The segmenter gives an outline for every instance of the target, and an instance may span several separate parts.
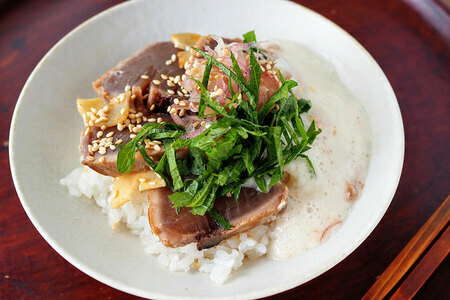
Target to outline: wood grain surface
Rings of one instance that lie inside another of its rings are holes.
[[[406,152],[403,172],[399,187],[391,205],[383,219],[367,240],[345,260],[321,276],[301,286],[273,297],[277,299],[360,299],[389,264],[432,214],[450,192],[450,142],[449,127],[450,105],[450,25],[449,12],[443,0],[393,0],[389,1],[371,0],[298,0],[297,2],[318,12],[341,26],[357,39],[372,54],[386,74],[397,96],[403,116],[406,138]],[[76,26],[99,12],[121,1],[115,0],[0,0],[0,181],[0,299],[133,299],[136,298],[107,286],[89,277],[68,263],[45,242],[28,219],[17,197],[10,174],[7,143],[10,123],[14,107],[22,87],[33,69],[46,52],[61,38]],[[415,299],[450,299],[448,284],[450,261],[448,257],[417,294]]]

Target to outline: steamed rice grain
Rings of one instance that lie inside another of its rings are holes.
[[[195,243],[177,248],[167,248],[160,242],[158,237],[152,233],[147,216],[148,205],[146,193],[138,193],[136,198],[117,209],[111,208],[111,194],[113,181],[111,177],[101,175],[86,167],[81,167],[74,170],[59,182],[68,188],[69,193],[73,196],[93,199],[97,205],[101,207],[103,213],[107,216],[109,224],[113,230],[121,223],[127,226],[132,234],[139,236],[146,253],[153,255],[160,264],[166,267],[171,271],[178,271],[187,272],[195,270],[209,274],[210,279],[217,284],[223,284],[232,272],[243,265],[244,258],[255,259],[266,254],[269,241],[268,226],[261,225],[245,233],[229,238],[213,248],[198,251]]]

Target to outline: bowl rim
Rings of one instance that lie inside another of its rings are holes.
[[[13,182],[20,201],[28,217],[39,233],[55,251],[71,264],[84,273],[98,281],[111,287],[133,295],[144,297],[171,299],[179,299],[179,297],[159,293],[132,287],[110,278],[87,265],[83,263],[59,246],[57,242],[52,239],[36,218],[31,212],[24,194],[21,188],[20,181],[16,172],[16,161],[14,157],[16,120],[20,110],[25,93],[33,79],[45,62],[53,53],[63,43],[78,31],[92,22],[123,7],[134,4],[146,0],[134,0],[120,3],[106,9],[84,21],[73,29],[58,41],[43,57],[32,71],[20,93],[15,106],[10,127],[9,138],[9,156],[10,166]],[[300,6],[304,10],[314,15],[340,31],[363,51],[371,63],[381,71],[381,75],[388,85],[387,88],[389,92],[395,100],[393,104],[394,112],[399,123],[398,129],[401,139],[399,142],[399,151],[398,172],[393,180],[392,190],[390,192],[389,200],[370,229],[357,240],[349,247],[339,255],[330,260],[330,264],[321,266],[314,274],[310,274],[306,276],[306,280],[292,280],[276,287],[269,287],[263,290],[250,292],[237,296],[228,296],[218,297],[215,299],[258,298],[269,296],[289,290],[299,286],[321,275],[335,266],[356,250],[367,238],[381,221],[392,201],[398,186],[402,172],[404,161],[405,145],[404,126],[400,108],[394,91],[385,73],[369,52],[351,35],[341,27],[322,15],[304,6],[288,0],[273,0],[296,7]],[[186,296],[183,299],[193,299],[206,298],[208,297]]]

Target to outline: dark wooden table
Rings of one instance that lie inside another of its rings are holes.
[[[318,12],[340,25],[364,45],[382,67],[393,87],[401,107],[406,132],[406,152],[403,172],[399,187],[390,208],[376,229],[364,243],[344,261],[321,276],[301,286],[274,297],[281,299],[311,298],[316,299],[358,299],[364,294],[393,259],[445,198],[450,191],[450,141],[449,129],[450,107],[450,23],[449,12],[442,0],[394,1],[302,0],[298,2]],[[2,144],[0,154],[0,299],[130,299],[134,297],[107,286],[89,277],[68,263],[45,242],[28,219],[17,197],[10,174],[7,143],[10,121],[17,98],[27,78],[40,59],[56,42],[77,25],[99,12],[121,1],[118,0],[27,0],[0,0],[0,140]],[[448,257],[417,295],[417,299],[450,299],[448,284],[450,264]]]

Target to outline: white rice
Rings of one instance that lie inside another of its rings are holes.
[[[197,269],[201,272],[209,274],[210,279],[217,284],[223,284],[232,272],[243,265],[244,258],[255,259],[266,254],[269,241],[269,227],[265,225],[258,226],[250,231],[228,239],[215,247],[206,250],[198,251],[195,244],[177,248],[168,248],[160,243],[159,238],[153,234],[149,225],[147,214],[148,205],[145,193],[141,193],[139,197],[117,209],[110,208],[110,199],[113,181],[111,177],[101,175],[86,167],[81,167],[74,170],[59,182],[66,186],[72,196],[90,198],[94,200],[96,204],[102,208],[102,212],[108,217],[109,225],[114,229],[121,223],[127,226],[132,234],[139,236],[146,252],[155,256],[157,261],[172,271],[182,271],[186,272]]]

